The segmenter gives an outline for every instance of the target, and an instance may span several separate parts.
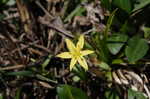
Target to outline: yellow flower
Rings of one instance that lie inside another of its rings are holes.
[[[79,38],[78,43],[77,41],[76,47],[71,40],[67,39],[65,40],[66,42],[67,47],[69,51],[70,52],[64,52],[60,54],[57,55],[57,57],[68,59],[71,58],[70,67],[70,71],[71,71],[73,67],[74,67],[77,62],[86,70],[88,70],[88,66],[86,61],[84,57],[83,56],[93,53],[95,51],[87,50],[83,50],[82,52],[82,49],[84,45],[84,35],[81,35]]]

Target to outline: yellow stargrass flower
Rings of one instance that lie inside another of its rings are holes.
[[[82,51],[84,44],[84,35],[81,35],[79,38],[78,43],[77,41],[76,47],[71,40],[67,39],[65,40],[66,42],[67,47],[69,51],[70,52],[64,52],[60,54],[57,55],[57,57],[68,59],[71,58],[70,67],[70,71],[71,71],[73,67],[74,67],[77,62],[86,70],[88,70],[88,66],[86,61],[84,57],[83,56],[93,53],[95,51],[88,50],[84,50]]]

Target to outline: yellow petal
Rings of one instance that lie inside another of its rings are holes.
[[[84,50],[82,51],[81,52],[82,56],[83,56],[94,53],[94,51],[90,50]]]
[[[67,39],[65,40],[66,42],[67,47],[70,52],[74,52],[75,50],[75,46],[71,40]]]
[[[78,42],[77,43],[77,49],[81,50],[83,48],[84,44],[84,35],[81,35],[79,38]]]
[[[88,66],[86,60],[82,57],[78,59],[79,64],[86,70],[88,70]]]
[[[76,63],[78,61],[74,58],[72,58],[70,64],[70,72]]]
[[[71,56],[70,52],[64,52],[59,54],[55,57],[66,58],[64,59],[72,58],[72,54]]]

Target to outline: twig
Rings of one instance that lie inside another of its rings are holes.
[[[16,66],[12,66],[1,68],[0,67],[0,71],[6,70],[10,70],[17,69],[25,67],[25,65],[14,65]]]
[[[47,15],[52,19],[55,18],[51,15],[50,15],[48,11],[42,6],[38,0],[35,1],[35,2],[46,14]]]
[[[73,36],[69,31],[61,29],[61,28],[54,26],[56,25],[51,24],[47,21],[43,20],[45,19],[41,17],[39,17],[39,22],[44,25],[48,26],[48,27],[53,29],[61,33],[66,36],[71,37],[69,38],[74,38],[74,34]]]

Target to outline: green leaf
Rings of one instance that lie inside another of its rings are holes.
[[[82,67],[78,64],[76,64],[76,65],[73,69],[73,73],[77,76],[82,80],[84,81],[87,80],[87,74],[83,68],[80,68]]]
[[[108,90],[110,91],[106,91],[105,94],[106,99],[119,99],[119,97],[117,93],[116,94],[116,90]]]
[[[17,0],[9,0],[7,3],[8,6],[12,6],[15,5],[16,1]]]
[[[7,15],[1,14],[0,15],[0,21],[2,21],[6,16]]]
[[[81,89],[73,87],[69,85],[61,85],[57,87],[57,91],[59,99],[88,99],[88,97]]]
[[[108,9],[111,10],[111,1],[109,0],[101,0],[101,2],[102,6],[103,6]]]
[[[105,70],[111,70],[110,66],[108,64],[104,62],[100,62],[100,64],[98,64],[99,67]]]
[[[100,33],[96,32],[92,38],[93,45],[95,45],[92,47],[96,49],[94,49],[97,55],[98,55],[98,59],[107,63],[110,61],[109,57],[110,59],[109,55],[109,51],[107,47],[107,43],[105,39],[101,39],[100,37]]]
[[[48,58],[43,62],[44,63],[40,65],[42,65],[42,69],[45,70],[45,68],[49,63],[52,57],[52,55],[48,55]]]
[[[37,78],[44,81],[50,82],[56,84],[57,84],[57,81],[53,80],[50,79],[39,74],[37,74],[36,77]]]
[[[147,99],[142,92],[135,91],[131,89],[128,89],[128,99]]]
[[[123,34],[113,34],[113,35],[109,37],[107,41],[108,41],[108,44],[107,45],[110,52],[114,55],[116,55],[120,50],[123,46],[127,40],[128,38],[128,36]]]
[[[125,62],[121,59],[114,59],[112,62],[112,64],[120,64]]]
[[[102,35],[98,32],[93,33],[93,36],[92,41],[94,45],[94,42],[96,47],[92,47],[95,48],[96,52],[98,55],[98,59],[107,63],[108,62],[110,61],[109,56],[109,51],[107,47],[107,41],[108,33],[113,22],[114,17],[117,10],[116,8],[111,14],[108,19],[106,27],[103,33],[103,35]]]
[[[144,32],[144,36],[145,38],[149,38],[150,36],[150,28],[148,27],[144,27],[142,28]]]
[[[136,3],[134,5],[134,9],[131,11],[133,12],[138,10],[144,7],[149,4],[150,4],[150,0],[136,0]]]
[[[80,77],[78,76],[73,76],[72,80],[75,82],[79,82],[80,81]]]
[[[108,19],[106,27],[104,31],[104,38],[106,39],[108,35],[108,33],[113,22],[114,17],[117,10],[116,8],[111,14]]]
[[[108,71],[108,73],[107,71],[105,75],[107,79],[107,81],[108,81],[112,82],[113,80],[112,75],[112,71]]]
[[[132,9],[131,2],[130,0],[113,0],[113,4],[117,6],[128,13],[130,13]]]
[[[131,27],[130,28],[129,23],[127,19],[124,23],[123,25],[122,23],[121,29],[120,27],[119,33],[123,33],[124,34],[128,33]]]
[[[34,73],[30,71],[28,71],[22,70],[24,71],[12,72],[6,73],[6,75],[13,76],[31,76],[29,77],[33,76]]]
[[[0,99],[4,99],[2,93],[0,93]]]
[[[79,5],[65,18],[64,22],[66,22],[70,20],[75,16],[78,16],[82,14],[85,10],[85,8],[84,8]]]
[[[125,54],[128,58],[129,62],[134,62],[144,57],[147,52],[149,48],[149,47],[145,39],[140,38],[136,36],[135,36],[128,41],[128,45],[125,50]]]
[[[4,4],[8,2],[10,0],[0,0],[0,4]]]
[[[21,93],[22,88],[18,88],[16,94],[15,99],[20,99]]]

